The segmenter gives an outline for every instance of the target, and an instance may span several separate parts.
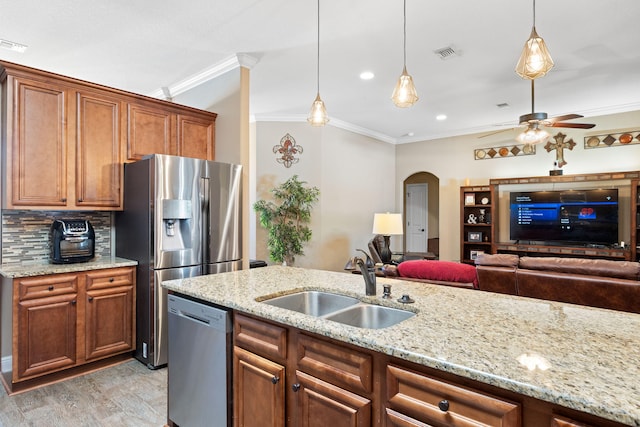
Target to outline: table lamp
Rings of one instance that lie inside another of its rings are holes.
[[[380,250],[379,256],[384,264],[391,262],[390,235],[399,235],[403,234],[403,224],[402,215],[398,213],[374,213],[373,234],[381,234],[384,238],[385,245]]]

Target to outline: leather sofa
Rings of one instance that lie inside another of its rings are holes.
[[[506,254],[480,254],[475,261],[478,280],[478,288],[481,290],[596,307],[631,312],[640,313],[640,263],[636,262],[595,259],[548,257],[531,257]]]

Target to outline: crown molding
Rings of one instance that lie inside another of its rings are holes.
[[[375,131],[333,118],[330,119],[326,126],[330,126],[348,131],[375,139],[384,142],[392,144],[397,144],[398,140],[387,135]],[[256,114],[251,116],[251,121],[256,122],[307,122],[307,116],[299,114],[283,115]]]
[[[152,92],[149,96],[161,99],[169,99],[216,78],[236,68],[243,67],[250,69],[258,63],[258,59],[249,55],[240,53],[232,55],[217,63],[195,74],[167,87],[160,88]]]

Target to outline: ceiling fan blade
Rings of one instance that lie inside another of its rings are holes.
[[[550,127],[558,127],[569,128],[590,129],[596,126],[594,125],[596,124],[580,123],[573,123],[559,122],[555,122],[548,125]]]
[[[584,116],[577,114],[565,114],[567,115],[558,116],[550,118],[549,121],[556,122],[580,118],[584,117]]]

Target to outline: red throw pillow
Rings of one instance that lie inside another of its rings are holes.
[[[398,265],[397,269],[401,277],[464,283],[473,283],[475,287],[479,286],[475,267],[471,265],[449,261],[431,260],[409,260],[403,262]]]

